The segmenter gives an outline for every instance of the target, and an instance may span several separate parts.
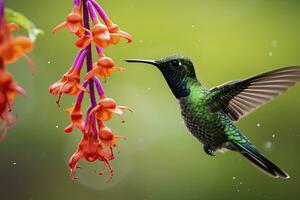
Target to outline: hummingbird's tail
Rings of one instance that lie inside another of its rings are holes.
[[[264,172],[265,172],[273,177],[278,178],[278,177],[286,179],[290,178],[289,177],[289,175],[283,170],[278,167],[273,163],[266,158],[261,154],[258,151],[254,146],[249,143],[239,144],[241,143],[234,143],[234,146],[236,146],[241,154],[246,158],[249,160],[256,166]]]

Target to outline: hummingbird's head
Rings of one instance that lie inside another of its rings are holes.
[[[157,60],[152,60],[132,59],[125,60],[128,62],[134,62],[150,64],[157,67],[161,72],[165,78],[174,95],[178,98],[183,97],[185,97],[189,95],[190,91],[187,84],[189,80],[190,81],[197,80],[194,68],[192,61],[188,58],[184,56],[180,55],[173,55]]]

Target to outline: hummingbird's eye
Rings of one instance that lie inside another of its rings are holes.
[[[181,62],[177,61],[179,60],[175,60],[171,62],[171,65],[176,66],[181,66],[182,65]]]

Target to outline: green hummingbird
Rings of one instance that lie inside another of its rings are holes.
[[[288,89],[300,80],[300,66],[293,66],[285,67],[264,73],[242,80],[231,81],[211,89],[204,87],[197,78],[192,61],[187,57],[180,55],[174,55],[158,60],[127,59],[126,62],[134,62],[150,64],[157,67],[162,73],[172,92],[179,102],[183,119],[187,128],[198,140],[204,144],[203,149],[209,155],[214,156],[217,151],[230,150],[238,152],[269,175],[278,178],[278,177],[288,179],[289,175],[261,154],[253,144],[239,131],[234,122],[251,112]]]

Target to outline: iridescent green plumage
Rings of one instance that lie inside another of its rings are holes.
[[[174,55],[156,61],[142,60],[126,60],[129,62],[140,62],[155,65],[161,71],[174,95],[179,101],[182,116],[187,127],[192,134],[200,141],[204,144],[204,149],[207,154],[212,155],[217,151],[221,151],[227,149],[239,152],[254,164],[272,176],[276,177],[289,178],[288,174],[282,170],[258,152],[258,151],[244,135],[239,131],[234,122],[265,103],[274,97],[279,95],[300,80],[300,66],[287,67],[268,72],[240,81],[233,81],[211,89],[205,88],[198,80],[195,73],[194,67],[190,59],[180,55]]]

